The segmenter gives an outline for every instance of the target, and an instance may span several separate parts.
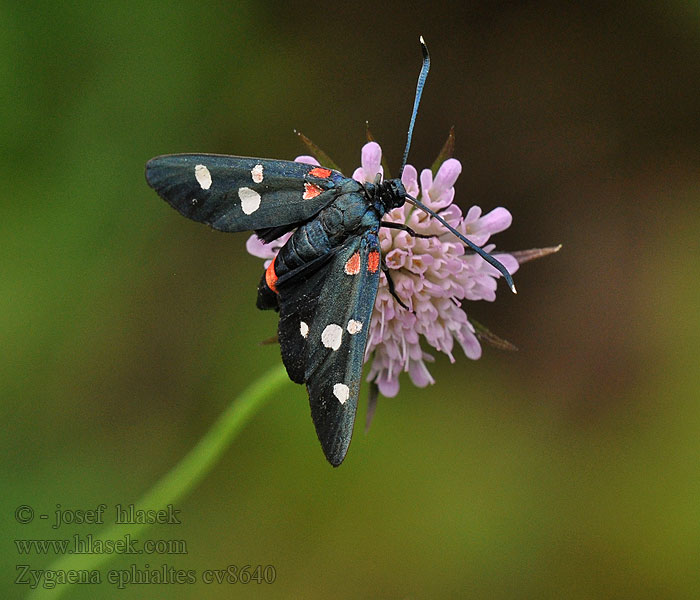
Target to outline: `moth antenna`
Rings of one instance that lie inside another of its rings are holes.
[[[399,174],[399,180],[401,177],[406,164],[411,144],[412,134],[423,89],[428,73],[430,66],[430,58],[427,46],[422,36],[419,39],[423,56],[423,61],[421,70],[419,76],[415,95],[413,109],[408,131],[407,140]]]
[[[406,195],[406,201],[438,220],[443,225],[452,233],[471,249],[482,257],[486,261],[498,270],[504,277],[512,292],[517,293],[512,277],[504,265],[488,253],[469,240],[450,225],[438,214],[410,195]]]

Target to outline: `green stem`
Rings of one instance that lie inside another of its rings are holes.
[[[190,452],[135,503],[137,508],[147,510],[152,509],[159,510],[177,502],[195,487],[212,468],[251,417],[260,409],[266,399],[270,398],[288,379],[285,369],[280,365],[269,371],[245,390],[236,400],[232,402],[204,436]],[[72,554],[60,556],[48,569],[54,571],[81,570],[94,570],[102,566],[112,558],[114,554]],[[128,533],[133,538],[143,532],[150,525],[146,524],[136,524],[122,525],[114,524],[107,528],[102,535],[93,537],[97,540],[122,538]],[[73,587],[69,585],[57,585],[53,588],[38,587],[27,597],[33,600],[57,598]],[[104,573],[100,573],[102,581],[106,581]]]

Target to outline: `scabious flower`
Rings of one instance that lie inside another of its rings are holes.
[[[399,392],[399,373],[407,372],[412,382],[421,388],[435,382],[425,364],[435,359],[423,349],[422,342],[447,355],[452,363],[455,359],[453,354],[456,341],[468,358],[477,359],[481,356],[481,346],[473,326],[468,320],[463,301],[495,300],[497,281],[501,274],[479,256],[465,249],[464,245],[441,224],[409,203],[386,214],[383,220],[407,225],[416,233],[432,236],[425,238],[415,237],[402,230],[381,228],[379,234],[382,254],[394,283],[396,294],[411,310],[404,309],[390,293],[386,277],[382,274],[371,322],[365,357],[366,362],[371,360],[368,380],[376,383],[382,396],[393,397]],[[482,215],[481,207],[472,206],[465,216],[453,201],[455,193],[454,185],[461,171],[461,163],[452,157],[443,162],[434,177],[430,169],[425,169],[419,174],[412,165],[405,165],[402,178],[406,191],[442,216],[447,222],[474,243],[493,255],[513,274],[520,265],[512,254],[493,254],[494,244],[486,245],[491,235],[507,229],[513,218],[507,209],[500,207]],[[383,174],[381,163],[382,150],[377,142],[369,142],[362,148],[361,165],[351,176],[359,182],[374,182],[377,174]],[[291,234],[264,245],[254,234],[247,242],[247,249],[253,255],[267,259],[266,267]],[[299,156],[296,161],[317,165],[317,160],[310,156]]]

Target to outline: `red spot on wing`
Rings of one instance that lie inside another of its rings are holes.
[[[377,251],[373,251],[369,253],[368,260],[368,271],[372,273],[376,273],[379,267],[380,261],[380,253]]]
[[[278,293],[277,288],[276,290],[276,285],[278,278],[275,272],[274,266],[276,258],[276,256],[266,270],[265,275],[265,280],[268,286],[274,293]]]
[[[345,273],[349,275],[355,275],[359,273],[361,264],[360,256],[359,252],[355,252],[345,264],[344,269]]]
[[[308,200],[316,197],[321,194],[323,190],[319,187],[311,183],[304,183],[304,188],[303,199]]]
[[[315,167],[315,168],[310,171],[309,170],[309,175],[321,178],[328,178],[331,174],[331,170],[325,168],[319,167]]]

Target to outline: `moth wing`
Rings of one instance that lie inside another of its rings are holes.
[[[351,441],[360,388],[365,349],[380,276],[380,254],[377,231],[372,229],[362,235],[349,238],[321,268],[317,268],[310,276],[297,275],[277,282],[280,299],[279,337],[283,360],[293,381],[307,383],[312,417],[324,454],[332,465],[337,466],[343,461]]]
[[[165,200],[183,215],[193,220],[208,224],[218,230],[230,232],[270,228],[307,221],[333,200],[337,194],[336,185],[347,179],[339,172],[307,164],[290,161],[208,154],[175,154],[156,157],[147,162],[146,169],[146,181]]]

